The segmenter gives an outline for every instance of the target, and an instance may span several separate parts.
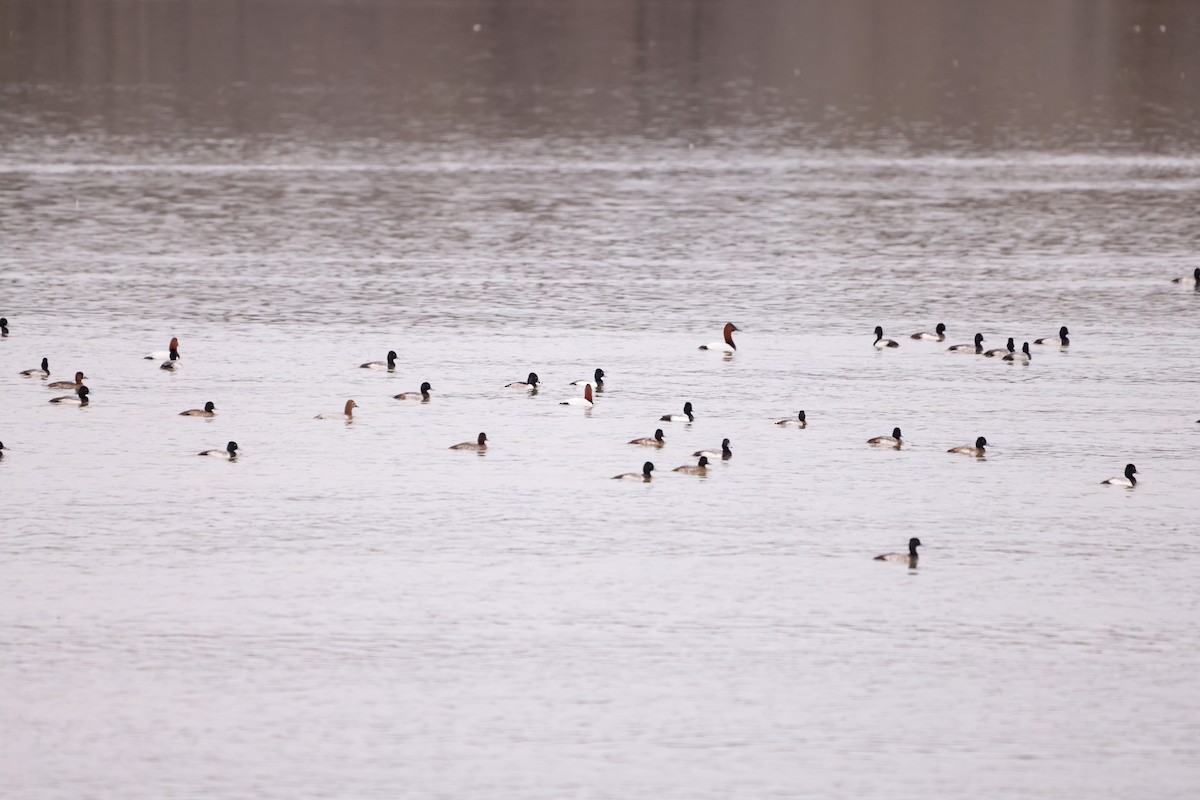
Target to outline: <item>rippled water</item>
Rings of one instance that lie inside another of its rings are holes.
[[[1045,3],[1046,17],[1026,20],[993,2],[948,21],[940,3],[914,3],[911,19],[859,2],[826,12],[770,3],[754,22],[730,3],[570,7],[541,3],[38,3],[0,0],[12,47],[0,60],[0,309],[12,332],[0,341],[0,582],[0,794],[13,798],[142,797],[1191,797],[1200,778],[1196,569],[1200,425],[1194,348],[1200,292],[1169,282],[1195,269],[1200,169],[1191,79],[1200,35],[1186,10],[1139,3]],[[985,103],[964,101],[962,76],[921,82],[925,38],[885,42],[864,79],[851,57],[872,25],[942,30]],[[1070,349],[1036,347],[1028,367],[944,352],[982,330],[989,348],[1049,335],[1069,325]],[[54,393],[16,374],[46,356],[56,381],[85,370],[94,402],[86,409],[50,405]],[[702,478],[669,473],[728,436],[735,455]],[[593,410],[558,406],[598,366],[610,377]],[[731,319],[742,329],[735,358],[696,351]],[[924,541],[919,569],[871,561],[913,536]],[[184,367],[172,375],[141,356],[179,336]],[[971,39],[1022,51],[988,67],[968,61]],[[224,60],[226,16],[259,61]],[[609,481],[650,458],[659,469],[650,485]],[[944,453],[982,434],[993,444],[983,461]],[[1099,484],[1133,461],[1143,480],[1134,491]],[[406,32],[407,47],[367,47],[371,28]],[[233,439],[243,454],[234,464],[194,456]],[[534,370],[546,384],[535,397],[501,388]],[[909,445],[897,452],[864,445],[898,425]],[[392,349],[401,354],[395,375],[356,368]],[[492,446],[484,456],[447,449],[485,430]],[[668,444],[659,452],[624,444],[663,426]],[[940,346],[906,338],[940,321],[951,333]],[[353,424],[311,417],[358,402]],[[771,424],[802,409],[811,427],[788,431]],[[176,416],[209,400],[219,409],[211,421]],[[172,32],[199,44],[138,48]],[[428,404],[390,397],[432,383]],[[693,425],[656,421],[694,403]],[[872,350],[875,324],[902,347]],[[1042,73],[1045,97],[1016,92]],[[778,88],[800,59],[799,89]],[[1074,43],[1058,62],[1056,32]],[[258,50],[276,40],[306,48]]]

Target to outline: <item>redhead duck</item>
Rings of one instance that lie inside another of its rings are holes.
[[[317,415],[314,419],[332,419],[343,420],[349,422],[353,421],[353,409],[358,407],[356,403],[352,398],[346,401],[343,412],[328,412]]]
[[[74,381],[58,381],[47,384],[47,388],[52,389],[58,389],[75,391],[82,385],[86,376],[80,371],[76,371]]]

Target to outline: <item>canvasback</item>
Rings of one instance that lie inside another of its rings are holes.
[[[1200,288],[1200,267],[1198,267],[1194,270],[1192,278],[1184,277],[1176,278],[1172,280],[1172,283],[1181,284],[1194,284],[1196,288]],[[6,321],[0,319],[0,326]]]
[[[353,421],[353,409],[358,407],[356,403],[352,398],[346,401],[344,412],[328,412],[317,415],[314,419],[332,419],[343,420],[348,422]]]
[[[1139,472],[1134,465],[1131,463],[1126,465],[1123,477],[1116,477],[1108,479],[1102,482],[1102,485],[1114,485],[1129,488],[1134,488],[1137,484],[1137,479],[1133,476]]]
[[[431,385],[427,382],[423,382],[418,392],[403,392],[392,397],[397,400],[419,400],[423,402],[428,402],[430,398]]]
[[[627,443],[635,445],[660,448],[665,445],[663,430],[660,428],[657,429],[652,437],[644,437],[631,440]]]
[[[560,405],[579,406],[586,408],[592,408],[594,404],[591,384],[584,384],[584,391],[582,397],[569,398],[569,400],[560,402]]]
[[[874,331],[876,337],[873,345],[876,349],[897,348],[899,347],[899,343],[893,340],[883,338],[883,330],[881,326],[876,326]]]
[[[904,563],[912,567],[916,566],[918,559],[917,548],[922,545],[918,538],[912,537],[909,541],[907,554],[901,553],[889,553],[875,556],[873,560],[877,560],[895,563]]]
[[[674,468],[673,472],[678,472],[678,473],[703,476],[707,474],[709,461],[708,457],[703,455],[699,457],[698,464],[694,466],[690,465],[686,465]]]
[[[731,322],[724,325],[723,336],[724,340],[720,342],[716,342],[702,345],[698,348],[700,350],[720,352],[731,355],[735,353],[737,348],[732,337],[732,333],[736,331],[741,331]]]
[[[944,323],[938,323],[935,328],[935,332],[920,332],[912,334],[910,338],[916,340],[926,340],[940,342],[944,341],[946,337],[945,335],[946,327]]]
[[[690,401],[684,404],[682,415],[674,414],[663,415],[659,421],[678,422],[686,422],[690,423],[694,421],[693,407]]]
[[[180,370],[181,364],[180,357],[177,351],[171,351],[167,360],[160,364],[160,369],[173,372]]]
[[[179,413],[180,416],[202,417],[209,418],[215,417],[215,404],[211,401],[205,402],[204,409],[190,409]]]
[[[976,333],[974,339],[974,345],[964,344],[960,344],[948,347],[948,350],[958,354],[970,354],[975,355],[983,353],[983,349],[982,344],[984,337],[982,333]]]
[[[1030,346],[1028,342],[1024,342],[1021,351],[1017,352],[1012,352],[1004,356],[1003,360],[1007,362],[1029,364],[1031,360]]]
[[[199,452],[198,455],[201,456],[217,458],[229,461],[235,460],[237,457],[238,444],[234,441],[229,441],[225,449],[211,449]]]
[[[49,377],[50,373],[49,369],[48,358],[42,357],[40,368],[33,368],[21,371],[19,375],[29,378],[37,378],[44,379]]]
[[[885,446],[895,449],[899,449],[903,446],[903,442],[900,428],[896,426],[890,436],[880,436],[867,440],[868,444],[874,446]]]
[[[170,359],[174,353],[176,358],[178,358],[178,350],[179,342],[178,338],[173,337],[170,341],[169,346],[167,351],[154,351],[144,356],[144,360],[151,360],[164,361]]]
[[[536,373],[530,372],[525,382],[520,381],[506,384],[504,388],[533,392],[537,392],[540,379]]]
[[[655,468],[652,462],[648,461],[644,463],[641,473],[625,473],[614,476],[612,479],[617,480],[629,481],[650,482],[652,478],[651,474]]]
[[[732,458],[732,452],[730,446],[730,440],[726,437],[722,442],[720,448],[709,450],[708,449],[696,451],[692,454],[695,457],[706,457],[710,459],[728,460]]]
[[[85,386],[80,386],[73,395],[59,396],[48,401],[51,403],[56,404],[87,406],[89,403],[89,396],[90,390]]]
[[[479,432],[476,442],[464,442],[452,446],[448,449],[455,450],[465,450],[483,452],[487,450],[487,435],[483,432]]]
[[[7,318],[0,317],[0,337],[6,337],[9,335],[8,322]]]
[[[985,437],[980,436],[976,440],[974,446],[966,445],[949,449],[946,453],[959,454],[979,458],[983,458],[986,454],[986,447],[988,443]]]
[[[387,353],[386,362],[380,361],[367,362],[360,365],[360,368],[371,370],[393,372],[395,371],[395,364],[397,357],[397,353],[393,350]]]
[[[570,386],[590,385],[598,392],[603,391],[605,374],[603,369],[597,368],[594,372],[593,378],[589,380],[587,379],[582,379],[571,382]]]
[[[799,410],[797,418],[794,419],[790,418],[777,421],[775,424],[784,427],[795,427],[803,429],[807,427],[806,414],[804,410]]]
[[[76,371],[74,381],[58,381],[47,384],[45,388],[54,389],[59,389],[75,391],[82,385],[86,376],[80,371]]]
[[[1034,342],[1035,345],[1044,345],[1064,347],[1068,347],[1070,343],[1068,336],[1069,332],[1067,326],[1061,326],[1057,336],[1046,337],[1037,339]]]
[[[990,358],[994,358],[998,356],[1005,356],[1014,352],[1015,348],[1014,339],[1009,337],[1005,348],[996,348],[985,351],[983,355]]]

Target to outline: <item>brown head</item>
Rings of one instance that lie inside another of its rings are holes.
[[[731,345],[733,344],[732,339],[732,333],[741,330],[734,325],[731,321],[724,326],[724,338],[726,342]]]
[[[82,382],[86,377],[82,371],[76,371],[74,382],[78,384]]]
[[[352,416],[352,410],[358,407],[356,402],[352,399],[346,401],[344,412],[347,417]]]
[[[589,402],[593,402],[593,395],[592,388],[590,384],[584,386],[584,398]]]

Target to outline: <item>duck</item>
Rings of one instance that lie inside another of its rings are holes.
[[[582,397],[575,397],[559,403],[560,405],[579,406],[586,408],[590,408],[594,407],[592,388],[591,384],[584,384],[584,391]]]
[[[625,473],[614,476],[612,479],[617,480],[632,481],[651,482],[651,474],[655,468],[652,462],[647,461],[643,464],[642,473]]]
[[[448,449],[455,450],[465,450],[482,452],[487,450],[487,435],[483,432],[479,432],[476,442],[464,442],[452,446]]]
[[[367,362],[360,365],[360,368],[371,370],[393,372],[395,371],[395,363],[397,358],[397,354],[393,349],[387,353],[386,362],[380,361]]]
[[[803,429],[807,427],[806,414],[804,410],[800,410],[796,419],[790,418],[780,420],[775,423],[777,426],[788,427],[795,427]]]
[[[916,340],[927,340],[941,342],[945,340],[945,335],[946,327],[944,323],[938,323],[935,328],[935,332],[920,332],[912,334],[910,338]]]
[[[682,415],[676,414],[670,414],[661,416],[659,421],[676,422],[686,422],[690,423],[694,421],[694,417],[692,403],[689,401],[684,404]]]
[[[9,335],[8,322],[7,318],[0,317],[0,337],[6,337]]]
[[[631,440],[627,443],[635,445],[660,448],[665,445],[663,430],[658,427],[652,437],[644,437]]]
[[[2,442],[0,442],[0,460],[2,460],[4,456],[4,455],[2,451],[6,449]]]
[[[1008,337],[1006,348],[997,348],[988,350],[983,353],[984,356],[991,358],[999,356],[1005,356],[1014,352],[1015,347],[1014,338]]]
[[[431,385],[427,382],[423,382],[418,392],[404,392],[393,396],[393,399],[400,400],[419,400],[423,402],[428,402],[430,398]]]
[[[238,444],[234,441],[229,441],[225,449],[211,449],[199,452],[199,456],[211,457],[231,461],[237,459]]]
[[[877,349],[895,348],[899,347],[899,343],[893,340],[883,338],[883,330],[881,326],[875,326],[875,334],[876,338],[873,346]]]
[[[902,439],[901,430],[899,427],[895,427],[892,432],[891,436],[879,436],[868,440],[867,444],[874,446],[884,446],[896,449],[900,449],[904,443]]]
[[[1034,345],[1045,345],[1065,347],[1069,347],[1068,329],[1065,325],[1060,328],[1057,336],[1045,337],[1034,340]]]
[[[705,476],[708,472],[708,466],[709,460],[707,456],[701,455],[696,466],[688,465],[684,465],[676,468],[672,471],[684,474]]]
[[[732,337],[732,333],[736,331],[741,331],[731,321],[724,326],[723,333],[724,341],[706,344],[699,346],[698,350],[720,352],[731,355],[735,353],[737,349]]]
[[[176,354],[175,358],[178,358],[178,350],[179,342],[178,338],[174,337],[170,341],[168,351],[154,351],[144,356],[144,360],[151,360],[164,361],[170,359],[172,352]]]
[[[724,438],[719,449],[695,451],[692,455],[695,457],[706,457],[712,459],[728,460],[732,458],[732,452],[730,448],[730,439]]]
[[[987,454],[985,448],[988,443],[985,437],[980,436],[976,440],[974,446],[966,445],[949,449],[946,453],[958,454],[980,458],[984,457]]]
[[[1182,277],[1173,279],[1172,283],[1180,284],[1189,283],[1194,283],[1197,288],[1200,288],[1200,267],[1197,267],[1194,271],[1192,278]],[[5,320],[0,319],[0,326],[2,326]]]
[[[574,381],[568,385],[573,386],[590,385],[598,392],[603,391],[604,385],[603,379],[605,376],[604,369],[596,368],[592,379],[582,379]]]
[[[43,379],[48,378],[50,374],[48,362],[48,358],[42,357],[40,368],[33,368],[21,371],[19,375],[29,378],[39,378]]]
[[[201,417],[210,418],[215,417],[215,404],[211,401],[205,402],[204,409],[190,409],[180,413],[179,416]]]
[[[47,384],[45,388],[54,389],[59,389],[75,391],[83,385],[83,381],[86,377],[83,372],[77,370],[74,381],[58,381]]]
[[[358,407],[356,403],[352,398],[346,401],[344,412],[328,412],[317,415],[314,419],[334,419],[343,420],[349,422],[353,421],[353,409]]]
[[[179,370],[181,366],[180,357],[177,351],[174,350],[170,352],[168,360],[166,360],[160,365],[160,369],[163,370],[174,372]]]
[[[530,372],[525,382],[515,382],[504,385],[506,388],[536,392],[538,387],[540,380],[535,372]]]
[[[1134,488],[1137,484],[1137,479],[1133,476],[1138,473],[1134,464],[1131,463],[1126,465],[1123,477],[1116,477],[1108,479],[1102,482],[1102,485],[1111,485],[1122,486],[1128,488]]]
[[[1003,357],[1004,362],[1017,363],[1029,364],[1031,360],[1030,346],[1028,342],[1024,342],[1021,351],[1009,353]]]
[[[960,344],[948,347],[948,350],[959,354],[982,354],[983,350],[982,343],[984,338],[982,333],[976,333],[974,339],[974,345],[964,344]]]
[[[48,401],[51,403],[56,404],[87,406],[89,403],[89,396],[90,390],[85,386],[79,386],[74,395],[69,395],[57,397]]]
[[[905,563],[915,568],[918,558],[917,547],[921,546],[921,542],[918,538],[914,537],[909,539],[908,554],[900,553],[888,553],[875,556],[873,560],[897,563]]]

